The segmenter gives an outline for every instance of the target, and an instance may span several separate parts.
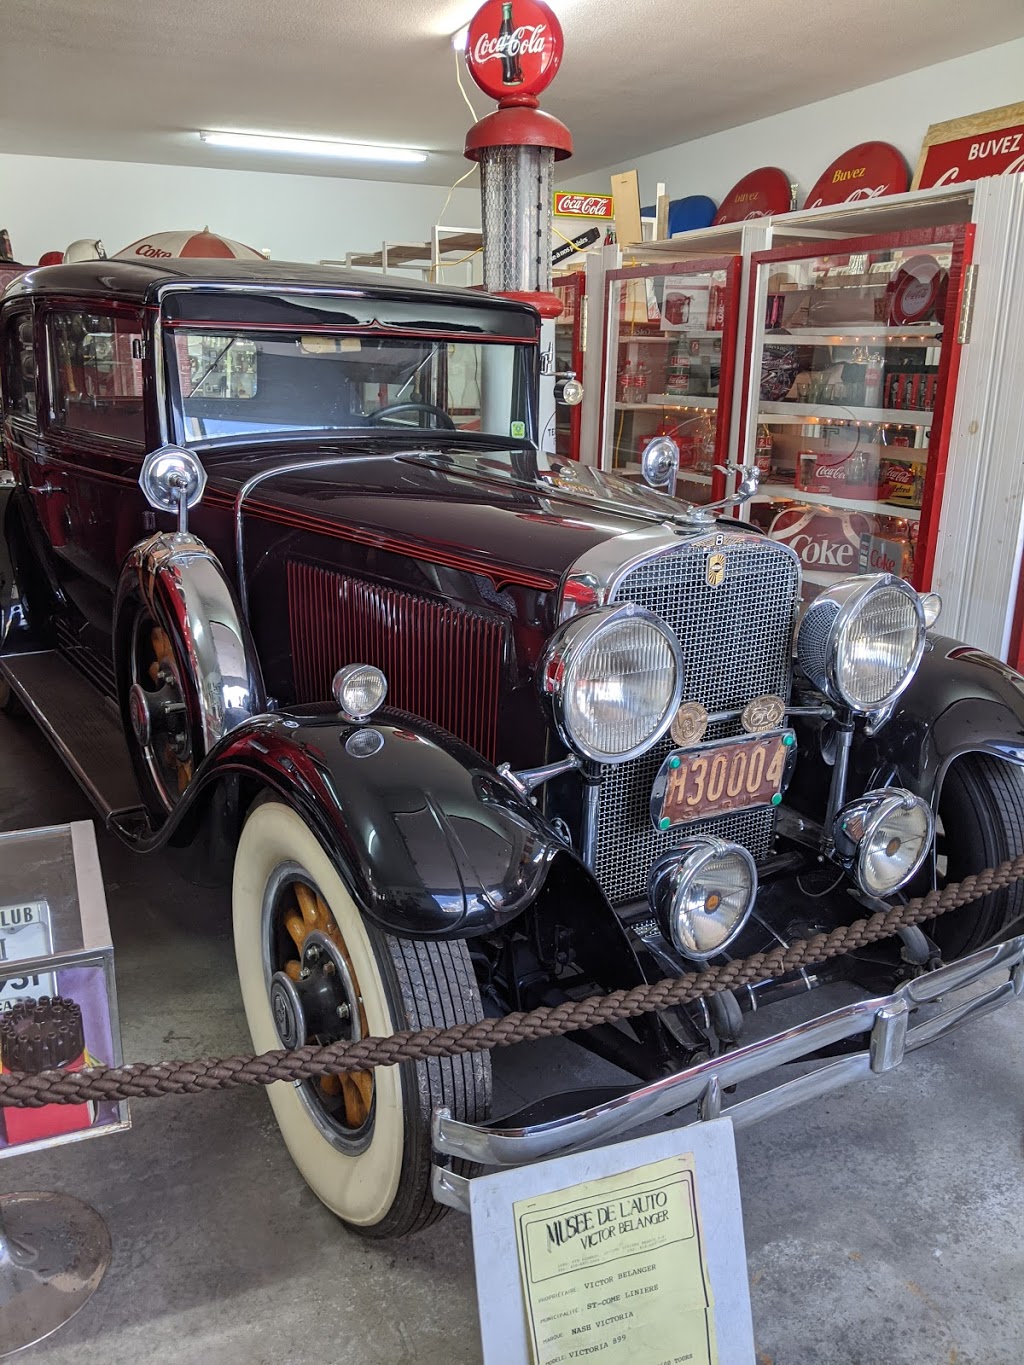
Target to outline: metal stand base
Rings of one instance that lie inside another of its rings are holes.
[[[71,1196],[58,1193],[22,1193],[0,1196],[0,1359],[48,1337],[79,1311],[97,1289],[109,1264],[111,1253],[110,1235],[101,1216],[87,1204]]]

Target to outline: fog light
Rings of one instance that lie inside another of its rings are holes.
[[[340,669],[335,675],[332,684],[332,690],[337,704],[345,719],[352,721],[364,720],[378,710],[385,700],[388,688],[387,681],[381,670],[369,665],[353,664]]]
[[[866,793],[846,806],[838,815],[833,833],[836,856],[854,875],[861,889],[873,897],[886,897],[910,881],[922,865],[931,847],[934,836],[934,816],[928,803],[909,791],[897,787]]]
[[[659,859],[652,867],[648,887],[650,902],[662,928],[682,955],[701,962],[722,951],[744,926],[753,906],[757,890],[757,872],[752,856],[741,846],[713,838],[693,838]]]

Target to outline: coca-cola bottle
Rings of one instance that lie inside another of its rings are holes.
[[[513,18],[513,0],[504,0],[502,7],[502,20],[499,31],[499,47],[503,69],[503,85],[508,86],[516,86],[523,83],[524,77],[519,59],[518,48],[515,42],[515,26]]]

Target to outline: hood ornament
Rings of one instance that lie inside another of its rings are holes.
[[[672,515],[672,520],[677,520],[688,526],[709,526],[728,508],[745,503],[759,492],[760,470],[756,465],[742,465],[730,462],[724,465],[713,465],[718,472],[739,474],[740,478],[734,494],[718,501],[702,505],[686,503],[680,512]],[[674,498],[679,471],[680,455],[678,444],[668,436],[657,436],[647,443],[641,457],[641,470],[643,478],[651,487],[664,490],[667,496]]]

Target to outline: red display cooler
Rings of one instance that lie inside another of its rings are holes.
[[[552,288],[563,304],[562,312],[555,321],[555,371],[560,374],[570,371],[582,382],[585,344],[585,275],[581,270],[553,277]],[[580,460],[581,406],[557,404],[555,425],[556,453],[560,456]]]
[[[677,497],[699,504],[724,495],[735,358],[741,260],[736,256],[609,271],[606,280],[604,379],[601,468],[639,479],[642,451],[653,437],[667,433],[681,449]]]
[[[927,591],[931,583],[961,347],[958,334],[965,274],[974,228],[964,224],[828,242],[827,252],[804,245],[757,252],[752,257],[743,422],[744,461],[761,467],[761,491],[742,513],[794,548],[802,560],[807,597],[838,576],[873,571],[892,571]]]

